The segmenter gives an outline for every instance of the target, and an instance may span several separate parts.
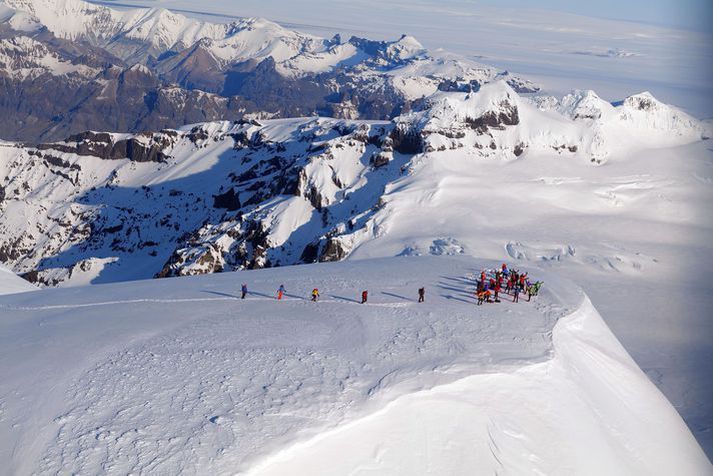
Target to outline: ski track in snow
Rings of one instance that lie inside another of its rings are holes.
[[[0,308],[9,311],[35,311],[65,309],[76,309],[92,307],[145,303],[180,303],[199,302],[222,301],[276,301],[276,298],[257,298],[251,297],[243,299],[236,297],[225,297],[223,298],[197,298],[175,299],[143,299],[121,300],[107,301],[77,304],[70,304],[58,305],[13,307],[0,304]],[[408,303],[388,302],[383,302],[379,303],[365,303],[366,306],[395,307],[403,307],[409,305]],[[350,302],[343,299],[336,299],[330,300],[324,299],[320,299],[317,304],[322,303],[333,303],[346,304]],[[308,297],[300,298],[288,298],[282,298],[282,301],[308,300]],[[351,304],[362,304],[357,302],[353,302]]]

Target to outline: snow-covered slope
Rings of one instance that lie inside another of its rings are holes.
[[[5,294],[10,294],[37,290],[39,289],[25,280],[17,276],[1,264],[0,265],[0,295]]]
[[[82,288],[0,297],[0,360],[10,363],[0,369],[0,455],[10,473],[172,473],[337,474],[369,470],[384,474],[467,474],[497,471],[558,474],[706,474],[711,466],[675,411],[628,357],[579,288],[554,274],[532,269],[530,275],[546,282],[541,295],[528,302],[473,305],[473,276],[482,268],[500,264],[461,257],[423,257],[328,264]],[[235,295],[241,282],[247,283],[251,292],[243,302]],[[276,302],[273,292],[281,283],[287,287],[287,299]],[[322,291],[320,302],[310,303],[305,297],[314,286]],[[426,286],[426,303],[415,303],[416,288]],[[364,288],[370,291],[369,304],[361,305],[355,299]]]

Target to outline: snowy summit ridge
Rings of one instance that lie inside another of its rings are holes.
[[[705,458],[673,407],[661,396],[616,340],[582,291],[557,275],[533,269],[532,274],[548,283],[534,301],[473,307],[464,292],[475,270],[498,265],[465,257],[426,257],[373,260],[251,271],[242,276],[251,290],[244,301],[235,296],[235,276],[228,274],[93,287],[90,294],[65,289],[0,297],[0,358],[16,360],[0,382],[0,396],[12,390],[14,398],[5,400],[0,425],[0,456],[13,473],[157,473],[206,472],[213,474],[345,474],[364,466],[383,474],[424,474],[424,467],[441,474],[535,470],[543,473],[676,472],[691,474],[708,469]],[[369,303],[360,304],[351,297],[366,283],[373,287]],[[427,285],[426,302],[417,304],[411,296],[419,285]],[[277,282],[286,284],[287,296],[279,302],[272,296]],[[317,303],[302,296],[314,286],[323,292]]]

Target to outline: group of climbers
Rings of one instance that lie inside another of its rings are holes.
[[[539,293],[540,288],[543,283],[541,281],[531,282],[527,272],[521,273],[517,270],[510,270],[504,262],[499,270],[482,270],[479,279],[476,284],[476,289],[477,305],[481,305],[485,302],[492,302],[497,303],[501,302],[499,296],[505,283],[505,293],[513,295],[513,302],[519,302],[519,297],[520,293],[527,293],[528,301]]]
[[[501,303],[500,295],[503,290],[503,284],[505,294],[511,294],[515,303],[519,302],[520,293],[526,293],[529,301],[538,294],[540,288],[543,283],[539,280],[533,283],[529,280],[528,273],[521,273],[517,270],[510,270],[504,262],[499,270],[481,270],[480,279],[476,279],[476,289],[477,305],[481,305],[485,302],[492,303]],[[286,287],[282,283],[276,291],[276,299],[281,301],[286,292]],[[425,287],[419,287],[418,292],[418,303],[425,302]],[[317,302],[320,296],[319,289],[315,287],[311,293],[311,301]],[[243,283],[241,287],[241,299],[245,299],[248,292],[247,284]],[[369,291],[365,290],[361,294],[361,304],[367,303]]]

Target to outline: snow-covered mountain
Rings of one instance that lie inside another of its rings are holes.
[[[425,162],[455,161],[476,170],[487,170],[494,164],[554,157],[583,171],[611,160],[619,161],[631,152],[696,142],[709,135],[704,124],[646,94],[635,95],[612,107],[591,92],[576,92],[560,101],[553,98],[523,99],[504,81],[484,85],[477,93],[442,92],[431,96],[422,110],[402,115],[391,121],[355,121],[321,118],[205,123],[178,129],[137,135],[89,132],[73,136],[65,141],[28,147],[6,142],[0,148],[1,197],[0,259],[31,279],[46,285],[71,284],[194,274],[344,259],[368,242],[389,234],[391,218],[419,212],[416,204],[395,206],[409,191],[396,192],[405,178],[424,185],[431,179],[420,167]]]
[[[4,13],[8,22],[18,30],[31,31],[46,28],[57,37],[74,41],[84,40],[106,49],[120,58],[130,62],[147,62],[150,57],[156,58],[169,52],[178,52],[190,47],[203,40],[203,44],[215,58],[230,62],[244,61],[248,59],[260,60],[270,56],[279,61],[307,52],[317,53],[324,49],[324,42],[319,38],[287,30],[274,23],[261,19],[250,19],[229,23],[210,23],[188,18],[162,8],[140,9],[120,11],[78,0],[4,0],[5,5],[14,11]]]
[[[0,106],[0,127],[4,139],[19,139],[33,142],[61,139],[89,128],[119,132],[140,132],[211,120],[238,120],[246,117],[294,117],[320,114],[339,118],[390,119],[413,108],[415,103],[439,90],[474,90],[491,81],[503,79],[519,91],[535,91],[538,87],[523,79],[449,54],[428,52],[414,37],[404,36],[394,41],[374,41],[357,37],[324,39],[292,31],[264,19],[249,18],[229,23],[206,23],[161,9],[117,10],[76,0],[8,0],[0,3],[0,81],[8,94]]]

